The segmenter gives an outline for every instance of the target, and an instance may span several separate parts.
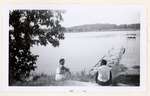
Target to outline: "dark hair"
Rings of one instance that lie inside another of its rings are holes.
[[[102,58],[101,65],[106,65],[107,63],[107,61],[103,59]]]
[[[60,64],[63,65],[64,65],[64,64],[65,59],[63,58],[62,57],[59,61]],[[63,63],[61,63],[62,61]]]

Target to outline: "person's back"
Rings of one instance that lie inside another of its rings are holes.
[[[111,70],[108,66],[102,65],[98,70],[98,80],[101,81],[105,82],[109,80],[110,78],[110,70]]]
[[[100,84],[101,85],[109,85],[111,82],[112,76],[111,72],[111,68],[107,66],[106,67],[107,61],[106,60],[102,60],[102,64],[101,65],[98,69],[96,76],[96,83]]]
[[[60,64],[58,68],[56,69],[56,73],[55,80],[57,81],[64,80],[68,79],[69,75],[71,74],[68,68],[64,67],[64,61],[65,63],[64,59],[61,59],[59,62]]]

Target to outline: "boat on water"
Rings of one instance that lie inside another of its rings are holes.
[[[136,34],[126,34],[128,39],[136,39]]]

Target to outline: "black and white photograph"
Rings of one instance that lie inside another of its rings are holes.
[[[50,6],[49,8],[30,9],[26,8],[22,9],[16,8],[9,10],[9,16],[8,57],[8,86],[49,86],[47,87],[56,86],[85,86],[100,87],[113,86],[111,87],[124,86],[132,87],[134,86],[139,87],[142,83],[140,78],[142,74],[141,74],[141,57],[140,53],[141,37],[141,11],[139,7],[125,6],[108,6],[104,7],[98,6],[78,6],[70,7],[54,8]]]

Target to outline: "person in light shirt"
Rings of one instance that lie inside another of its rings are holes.
[[[112,77],[111,68],[107,66],[107,61],[103,59],[101,62],[101,65],[98,69],[96,74],[96,78],[94,79],[96,79],[96,83],[100,84],[98,85],[106,86],[110,85],[112,81]]]
[[[65,59],[63,58],[59,60],[59,65],[56,70],[55,80],[58,81],[66,80],[70,78],[71,74],[70,70],[68,69],[70,68],[66,68],[64,65],[65,63]]]

